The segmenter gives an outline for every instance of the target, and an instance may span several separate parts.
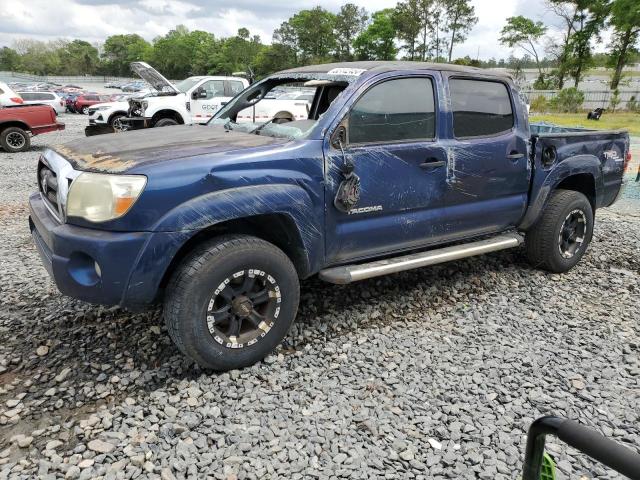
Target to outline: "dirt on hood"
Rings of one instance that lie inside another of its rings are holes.
[[[88,137],[81,140],[53,146],[50,148],[69,161],[75,170],[109,173],[122,173],[137,167],[187,157],[252,148],[273,144],[284,143],[286,139],[225,130],[222,126],[190,125],[180,125],[167,127],[154,128]]]

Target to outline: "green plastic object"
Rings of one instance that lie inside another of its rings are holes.
[[[543,460],[540,472],[540,480],[556,480],[556,468],[555,463],[552,457],[545,452],[543,456]]]

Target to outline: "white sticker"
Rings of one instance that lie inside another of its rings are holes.
[[[330,75],[339,75],[358,76],[367,71],[365,70],[367,69],[349,68],[334,68],[327,73]]]

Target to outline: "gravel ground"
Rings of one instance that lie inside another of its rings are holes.
[[[535,417],[553,413],[577,419],[620,441],[640,446],[638,407],[640,400],[640,337],[638,301],[640,286],[640,207],[637,184],[630,188],[621,208],[599,211],[594,241],[586,258],[568,275],[552,275],[530,268],[519,251],[508,251],[340,287],[313,280],[304,282],[298,321],[284,345],[262,364],[225,374],[206,373],[180,355],[168,338],[158,310],[136,315],[120,309],[91,306],[60,295],[47,276],[32,245],[27,225],[27,195],[35,189],[34,170],[39,153],[46,144],[81,137],[87,117],[64,115],[68,130],[35,138],[33,152],[0,157],[0,478],[217,478],[463,478],[514,479],[520,474],[526,429]],[[615,478],[614,474],[554,442],[547,445],[558,461],[561,478]]]

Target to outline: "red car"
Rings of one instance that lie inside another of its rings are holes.
[[[89,106],[100,103],[109,102],[110,100],[110,95],[103,95],[88,93],[90,94],[81,94],[75,99],[74,106],[75,111],[84,114],[88,114]]]
[[[53,108],[47,105],[34,105],[32,106],[20,106],[0,108],[0,146],[6,151],[11,153],[23,151],[27,150],[30,146],[30,135],[37,135],[51,131],[62,130],[65,128],[65,124],[56,121],[56,114]]]

